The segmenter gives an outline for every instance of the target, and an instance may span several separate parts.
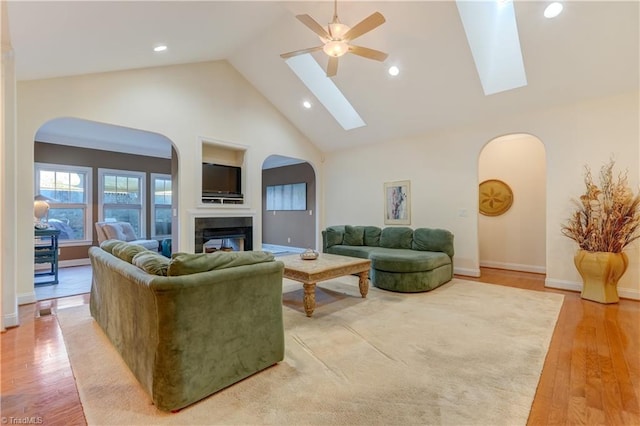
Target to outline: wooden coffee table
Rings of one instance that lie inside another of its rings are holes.
[[[361,296],[365,298],[368,292],[369,284],[368,275],[371,261],[367,259],[363,259],[345,256],[321,253],[317,259],[313,260],[302,260],[298,254],[279,257],[276,259],[284,262],[284,277],[303,283],[304,293],[303,304],[307,316],[311,317],[315,308],[315,287],[318,282],[333,279],[342,276],[354,274],[359,274],[359,288]]]

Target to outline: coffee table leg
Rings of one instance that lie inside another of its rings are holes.
[[[307,317],[311,317],[314,311],[316,305],[315,298],[315,291],[316,283],[303,283],[304,290],[304,294],[303,301],[304,307]]]
[[[368,271],[364,271],[364,272],[359,273],[359,287],[362,298],[366,298],[366,297],[368,293],[369,284],[368,275]]]

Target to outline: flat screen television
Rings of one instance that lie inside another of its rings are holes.
[[[236,197],[242,197],[241,167],[231,166],[209,163],[202,163],[202,184],[203,196],[213,197],[217,196]]]

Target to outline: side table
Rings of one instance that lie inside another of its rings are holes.
[[[50,270],[40,271],[36,271],[33,277],[38,278],[44,276],[51,276],[52,278],[46,281],[38,280],[35,283],[36,286],[43,285],[53,285],[58,284],[58,241],[60,230],[54,229],[35,229],[34,234],[35,238],[34,243],[34,263],[36,264],[49,263],[51,266]]]

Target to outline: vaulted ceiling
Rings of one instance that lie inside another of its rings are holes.
[[[17,79],[25,80],[210,60],[227,60],[320,149],[328,151],[365,144],[382,142],[520,113],[639,89],[640,9],[637,1],[565,1],[563,14],[553,19],[544,19],[543,12],[549,1],[514,1],[514,8],[528,84],[523,87],[487,96],[483,91],[456,4],[452,1],[338,1],[340,21],[353,25],[377,10],[385,16],[386,23],[358,39],[358,44],[386,52],[390,55],[383,64],[350,54],[341,58],[337,76],[331,78],[368,125],[346,132],[319,103],[280,57],[281,53],[318,45],[318,37],[294,17],[298,14],[308,14],[323,25],[332,20],[333,2],[321,1],[273,2],[218,1],[62,2],[52,1],[36,2],[10,1],[8,5],[10,34],[15,56]],[[312,55],[322,67],[326,66],[327,57],[320,51]],[[386,71],[391,64],[400,67],[400,75],[392,78]],[[153,52],[152,47],[159,43],[168,44],[168,50],[160,53]],[[302,108],[302,100],[311,100],[312,109]]]

